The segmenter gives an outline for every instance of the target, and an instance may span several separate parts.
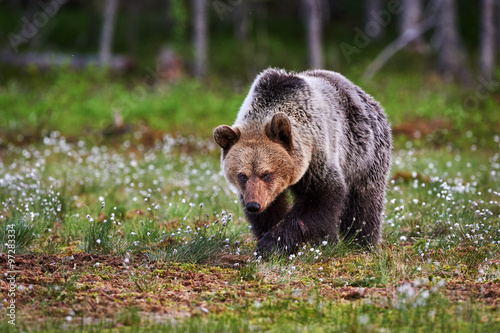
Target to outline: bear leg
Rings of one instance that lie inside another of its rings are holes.
[[[367,248],[376,247],[381,239],[381,231],[384,194],[383,191],[371,191],[364,189],[352,189],[348,196],[344,212],[341,219],[340,229],[340,233],[346,241]],[[384,188],[382,184],[381,188]]]
[[[257,252],[260,254],[267,254],[277,251],[281,253],[289,254],[294,252],[298,246],[306,242],[318,243],[324,240],[330,240],[337,241],[337,236],[340,218],[343,210],[344,197],[344,191],[340,189],[336,189],[325,193],[307,193],[297,197],[290,211],[283,220],[276,225],[259,240]]]

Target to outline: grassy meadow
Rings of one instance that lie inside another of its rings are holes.
[[[1,331],[90,331],[239,332],[249,331],[330,332],[496,332],[500,331],[500,119],[497,106],[499,95],[485,87],[464,89],[442,82],[436,74],[422,74],[423,63],[405,71],[404,61],[368,82],[362,82],[357,67],[343,73],[382,103],[394,128],[393,163],[387,193],[383,241],[378,250],[365,253],[346,241],[313,247],[307,243],[295,256],[264,259],[254,256],[255,244],[234,191],[227,183],[219,169],[219,150],[210,135],[216,125],[232,122],[251,82],[212,79],[205,84],[186,78],[173,84],[118,77],[97,70],[45,72],[29,69],[20,77],[6,74],[0,88],[0,271],[7,272],[9,249],[15,249],[16,289],[16,328],[8,323],[9,285],[5,274],[0,282],[3,296]],[[111,130],[115,110],[121,111],[127,132],[115,134]]]

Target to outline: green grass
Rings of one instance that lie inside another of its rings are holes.
[[[319,289],[311,294],[307,302],[299,303],[290,298],[283,300],[268,299],[261,302],[257,301],[248,303],[243,306],[218,314],[213,314],[200,310],[188,320],[178,321],[166,315],[156,317],[150,314],[140,313],[136,307],[124,311],[111,321],[106,321],[86,327],[84,331],[96,331],[107,330],[114,326],[120,327],[120,331],[141,332],[224,332],[260,331],[281,332],[285,330],[293,332],[351,332],[389,330],[395,332],[427,331],[438,332],[469,332],[473,331],[494,332],[498,330],[498,320],[494,311],[483,308],[473,300],[462,305],[454,305],[439,294],[439,290],[429,292],[426,288],[418,290],[415,295],[409,296],[402,290],[392,304],[379,305],[385,301],[365,299],[346,303],[326,302],[319,295]],[[48,321],[46,332],[61,329],[60,325]]]
[[[0,125],[0,138],[3,143],[36,142],[52,131],[58,131],[71,140],[83,136],[95,144],[117,141],[106,136],[113,124],[113,113],[118,110],[131,130],[125,138],[142,135],[144,141],[157,139],[163,131],[185,135],[194,134],[198,137],[210,137],[214,127],[222,123],[231,124],[251,82],[235,85],[227,80],[212,81],[208,86],[189,79],[184,79],[174,85],[158,82],[151,86],[132,79],[112,78],[100,71],[93,70],[77,73],[66,71],[55,73],[40,73],[34,70],[27,73],[28,79],[9,78],[0,88],[0,111],[4,120]],[[446,85],[436,77],[414,73],[396,72],[375,78],[372,82],[363,83],[358,78],[360,73],[343,73],[380,101],[397,131],[401,128],[406,129],[417,147],[440,146],[451,142],[459,147],[463,147],[467,144],[494,147],[493,136],[500,131],[500,119],[493,99],[498,94],[494,92],[485,99],[471,90],[464,90],[451,85]],[[405,137],[395,137],[397,147],[406,144]]]
[[[217,126],[220,119],[230,120],[243,100],[243,95],[226,88],[210,89],[195,81],[188,80],[172,85],[150,85],[140,82],[133,82],[134,88],[128,88],[122,80],[108,80],[106,74],[97,70],[92,70],[82,73],[73,73],[67,70],[61,73],[41,74],[35,70],[27,74],[33,79],[28,83],[19,82],[15,79],[10,80],[0,88],[0,109],[4,120],[0,128],[3,140],[12,142],[39,139],[51,131],[59,130],[66,136],[73,138],[84,135],[95,141],[102,140],[102,132],[112,125],[114,111],[119,111],[127,124],[143,124],[155,130],[178,132],[186,134],[197,133],[209,134],[211,128]],[[50,82],[48,87],[46,80],[39,78],[45,76]],[[108,84],[101,84],[105,80]],[[204,123],[198,120],[205,119]]]
[[[498,109],[499,92],[477,84],[467,89],[444,83],[435,72],[434,61],[400,51],[369,83],[361,80],[363,71],[387,40],[369,46],[349,65],[339,52],[339,42],[352,42],[352,21],[330,23],[335,27],[325,27],[325,67],[342,73],[382,103],[394,128],[394,153],[383,226],[383,241],[376,251],[366,252],[344,239],[337,244],[306,245],[291,257],[254,258],[255,243],[235,194],[219,170],[219,150],[211,138],[213,127],[232,123],[255,74],[271,65],[297,71],[306,69],[304,40],[295,37],[304,31],[295,21],[254,22],[258,28],[244,46],[234,42],[230,20],[212,25],[209,74],[205,84],[192,79],[187,73],[175,84],[154,77],[149,69],[166,38],[188,66],[192,54],[186,32],[179,28],[167,37],[156,26],[165,19],[160,12],[139,16],[141,49],[136,51],[137,67],[129,74],[108,73],[94,67],[79,72],[63,68],[52,70],[0,68],[0,262],[4,265],[10,247],[7,226],[15,230],[16,306],[17,327],[12,327],[4,316],[7,302],[0,303],[0,331],[165,332],[240,332],[244,331],[295,332],[500,332],[499,294],[500,282],[500,116]],[[39,38],[53,42],[55,50],[84,53],[95,52],[97,28],[90,16],[67,7],[51,20]],[[115,52],[127,51],[129,18],[123,12],[118,16]],[[14,31],[22,14],[9,9],[0,12],[1,31]],[[120,135],[109,135],[115,110],[121,113],[128,131]],[[176,27],[186,26],[185,13],[178,12]],[[2,280],[2,296],[8,300],[6,282]]]
[[[442,83],[436,76],[401,70],[398,60],[385,74],[361,86],[383,103],[395,130],[393,161],[385,211],[382,243],[376,251],[364,252],[346,239],[337,244],[307,245],[291,257],[254,258],[255,243],[234,192],[220,172],[219,150],[211,138],[212,128],[221,123],[231,123],[247,89],[221,79],[202,84],[186,78],[173,85],[159,83],[146,89],[145,95],[136,95],[143,87],[138,79],[112,76],[99,71],[40,73],[30,69],[24,77],[10,76],[0,87],[0,108],[3,121],[0,125],[0,252],[7,253],[7,225],[14,224],[18,265],[29,262],[18,275],[18,325],[26,331],[84,330],[174,331],[369,331],[499,331],[500,321],[497,298],[500,281],[500,155],[499,119],[494,92],[470,110],[463,101],[475,93]],[[103,133],[111,124],[113,106],[118,100],[125,123],[133,125],[131,131],[121,136],[106,137]],[[357,82],[361,71],[354,67],[345,75]],[[411,136],[402,135],[402,128],[411,129]],[[1,330],[12,329],[3,320]]]
[[[48,281],[40,285],[20,276],[23,299],[45,300],[36,308],[21,300],[18,313],[27,330],[40,329],[38,319],[42,312],[49,320],[42,326],[45,331],[67,327],[95,331],[119,325],[153,331],[222,331],[255,330],[281,331],[284,327],[292,331],[376,331],[384,328],[393,331],[495,331],[500,324],[499,310],[473,292],[500,283],[500,205],[498,152],[489,150],[449,145],[444,148],[429,150],[410,148],[396,150],[387,193],[383,242],[377,251],[365,253],[347,241],[317,246],[307,245],[292,257],[253,258],[255,242],[249,232],[235,193],[228,186],[219,170],[218,149],[203,140],[165,137],[149,147],[141,146],[140,139],[114,146],[96,145],[84,141],[68,142],[57,134],[51,134],[40,144],[28,146],[11,146],[3,152],[0,194],[2,222],[1,239],[6,240],[5,225],[15,223],[17,253],[56,254],[66,257],[87,253],[96,258],[90,269],[76,266],[75,277],[63,258],[56,271],[63,277],[48,271],[43,278]],[[120,311],[102,317],[76,308],[83,297],[94,303],[100,298],[98,290],[113,282],[121,285],[121,297],[127,301]],[[189,294],[189,302],[167,302],[166,307],[175,314],[148,320],[137,300],[150,297],[152,305],[160,295],[172,293]],[[449,288],[457,283],[466,289],[460,302],[451,296]],[[217,279],[217,287],[202,284],[192,291],[192,282]],[[71,323],[66,322],[67,312],[54,307],[75,308]],[[122,268],[109,261],[113,256],[124,263]],[[35,293],[26,291],[30,283],[37,285]],[[82,317],[92,317],[91,322],[78,322]],[[377,294],[376,290],[391,290],[387,295]],[[32,309],[32,316],[22,311],[25,306]],[[195,146],[199,152],[185,154]],[[477,141],[472,137],[463,140]]]

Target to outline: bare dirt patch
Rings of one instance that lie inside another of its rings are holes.
[[[445,129],[450,129],[451,125],[443,119],[439,118],[432,119],[417,119],[410,121],[401,123],[392,127],[392,132],[395,136],[399,135],[403,135],[410,139],[425,137],[427,135],[432,134],[438,131]]]
[[[36,255],[16,255],[17,283],[20,287],[16,296],[20,316],[37,320],[48,316],[58,318],[63,318],[73,311],[76,317],[105,318],[113,317],[127,308],[134,307],[145,313],[155,314],[163,318],[175,318],[197,315],[203,312],[217,313],[244,306],[250,302],[263,301],[269,297],[286,300],[307,301],[311,295],[318,294],[325,300],[348,302],[356,301],[363,298],[390,298],[395,297],[398,285],[366,288],[347,286],[340,286],[327,278],[323,281],[295,280],[287,283],[274,280],[257,279],[246,281],[241,278],[239,270],[245,265],[246,259],[235,256],[222,256],[212,259],[212,265],[201,265],[151,262],[139,256],[131,258],[127,264],[123,258],[109,255],[93,255],[85,253],[79,253],[72,256]],[[450,300],[457,301],[475,300],[480,303],[496,307],[500,306],[500,283],[448,282],[445,287],[445,294]],[[2,280],[0,286],[2,294],[6,295],[8,288],[7,282]],[[0,254],[0,267],[6,267],[7,258],[6,254]]]

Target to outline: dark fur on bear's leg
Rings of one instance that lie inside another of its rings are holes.
[[[379,198],[375,198],[369,195],[364,195],[355,191],[351,191],[347,201],[344,213],[341,220],[340,229],[340,233],[344,240],[365,248],[372,248],[376,247],[381,237],[381,214],[374,214],[374,212],[380,212],[382,209]]]
[[[374,170],[377,168],[373,168],[350,189],[346,202],[346,207],[341,219],[340,232],[346,241],[350,241],[365,248],[373,248],[377,246],[381,238],[382,219],[382,215],[384,204],[385,191],[378,190],[385,188],[385,177],[378,175]]]
[[[289,210],[289,204],[287,198],[287,193],[283,191],[265,211],[259,214],[251,213],[245,210],[245,215],[247,219],[250,223],[252,227],[253,232],[257,239],[261,239],[266,233],[283,219]],[[241,197],[240,196],[240,201],[244,202]]]
[[[281,222],[274,227],[258,241],[258,248],[257,252],[264,255],[276,251],[282,254],[289,254],[294,252],[298,246],[306,242],[317,243],[327,239],[337,241],[338,237],[337,233],[339,226],[340,217],[344,208],[345,192],[342,188],[337,187],[327,188],[323,191],[317,191],[304,196],[297,197],[290,211]]]

